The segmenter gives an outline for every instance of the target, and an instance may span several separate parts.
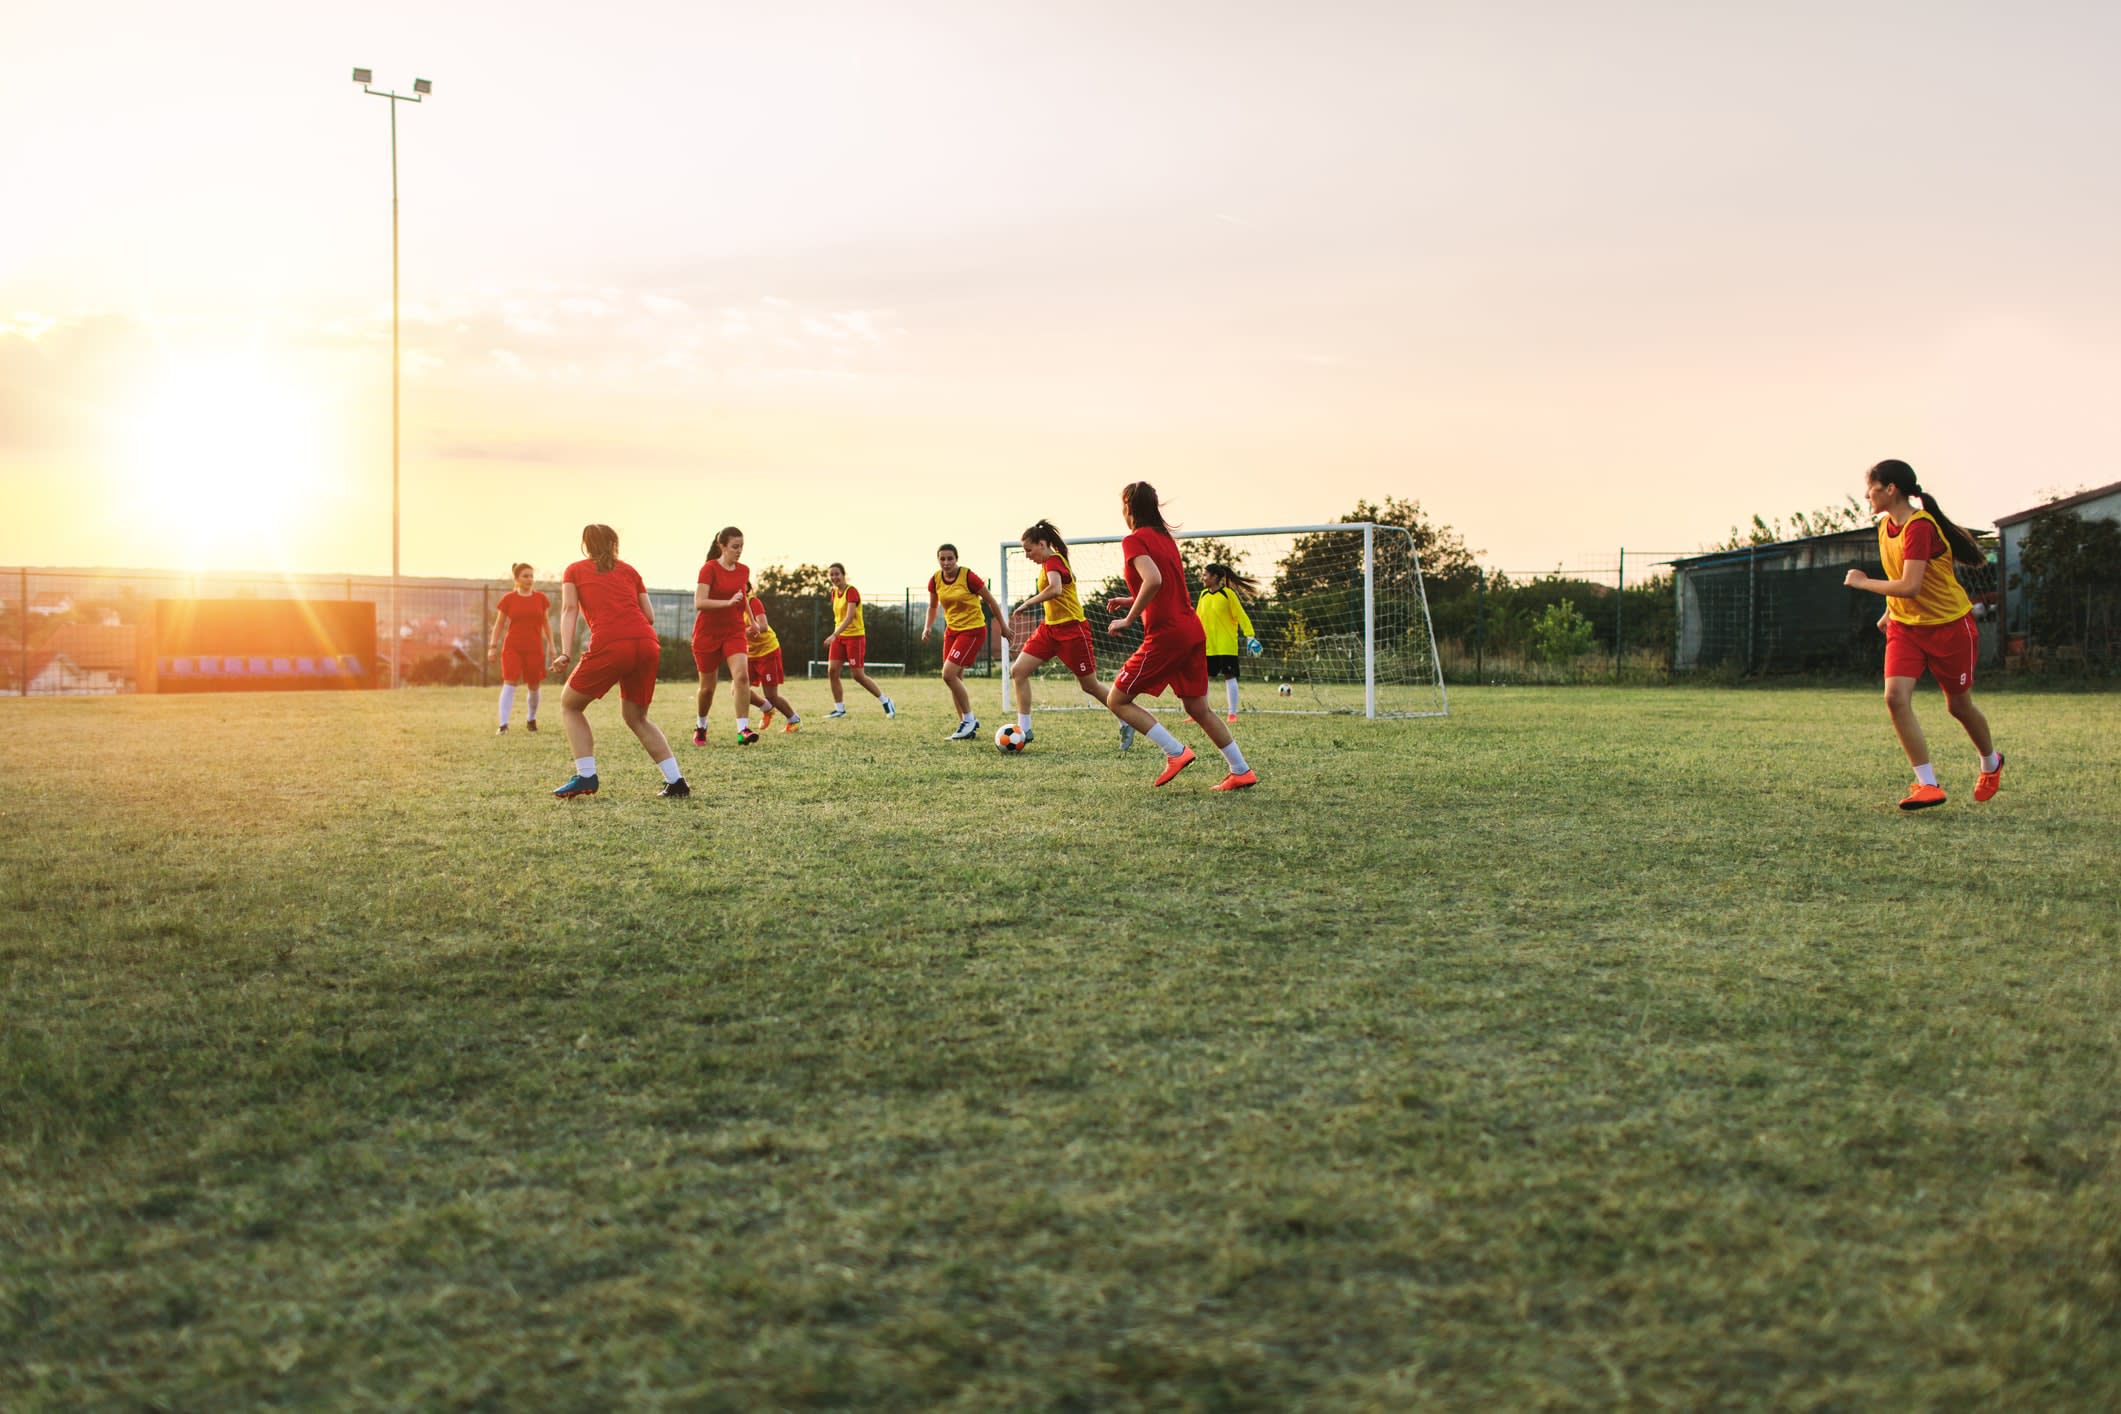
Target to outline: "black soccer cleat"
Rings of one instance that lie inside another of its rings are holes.
[[[659,797],[670,798],[689,798],[691,792],[688,783],[681,776],[678,780],[666,784],[658,793]]]

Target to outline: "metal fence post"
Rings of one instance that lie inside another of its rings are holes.
[[[1614,674],[1616,683],[1621,680],[1624,643],[1625,574],[1625,550],[1623,546],[1619,553],[1619,563],[1616,575]]]
[[[1474,628],[1474,640],[1476,663],[1475,681],[1480,683],[1484,679],[1485,570],[1476,566],[1476,622]]]
[[[491,585],[481,585],[482,603],[482,616],[479,622],[479,638],[490,640],[490,625],[494,616],[491,601]],[[488,656],[481,650],[479,661],[480,665],[480,684],[482,688],[488,687]]]
[[[1750,675],[1754,670],[1757,623],[1757,547],[1748,547],[1748,585],[1746,641],[1743,673]]]
[[[22,567],[19,572],[19,597],[17,617],[19,648],[19,661],[18,695],[26,697],[29,693],[29,596],[27,567]]]

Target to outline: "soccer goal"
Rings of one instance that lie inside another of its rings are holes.
[[[1447,716],[1448,704],[1418,557],[1411,533],[1399,526],[1359,522],[1177,533],[1189,603],[1198,601],[1204,568],[1218,562],[1255,579],[1259,592],[1246,603],[1263,654],[1240,656],[1242,711],[1357,714],[1372,718]],[[1107,682],[1140,642],[1139,628],[1115,639],[1105,600],[1126,594],[1120,551],[1123,535],[1071,539],[1069,557],[1095,644],[1100,678]],[[1006,607],[1037,591],[1037,572],[1015,541],[1002,544],[998,596]],[[1039,710],[1095,707],[1056,662],[1041,672],[1061,680],[1037,693]],[[1003,709],[1013,711],[1007,668],[1017,644],[1013,637],[1001,649]],[[1223,689],[1211,680],[1209,701],[1220,710]],[[1017,625],[1026,637],[1035,622]]]

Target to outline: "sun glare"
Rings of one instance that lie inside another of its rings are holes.
[[[143,394],[127,418],[123,475],[139,519],[166,539],[167,562],[199,567],[280,564],[286,538],[316,505],[326,458],[318,404],[290,379],[256,356],[196,358],[170,367]]]

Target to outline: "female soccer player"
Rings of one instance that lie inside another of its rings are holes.
[[[692,651],[700,682],[696,694],[696,728],[692,743],[703,746],[718,672],[726,663],[732,684],[738,744],[752,745],[759,737],[749,726],[750,690],[747,647],[747,605],[750,593],[750,570],[740,563],[744,540],[741,530],[731,525],[718,532],[710,558],[701,567],[695,589],[696,619],[692,636]]]
[[[1225,680],[1229,722],[1236,721],[1239,702],[1239,668],[1241,648],[1257,652],[1259,647],[1243,600],[1258,594],[1257,582],[1226,565],[1214,564],[1204,570],[1204,587],[1195,609],[1203,629],[1209,675]]]
[[[895,720],[895,704],[864,671],[866,659],[866,632],[861,598],[858,590],[848,583],[844,565],[836,561],[828,567],[835,627],[825,640],[828,666],[828,681],[834,704],[828,718],[846,717],[839,664],[846,661],[856,682],[879,700],[887,717]]]
[[[488,658],[499,658],[503,680],[499,701],[499,735],[507,732],[517,684],[528,684],[526,730],[536,733],[540,694],[546,663],[554,651],[549,598],[534,588],[535,570],[528,562],[512,565],[513,589],[501,597],[489,635]]]
[[[1145,639],[1116,676],[1107,703],[1112,712],[1158,745],[1168,758],[1154,785],[1163,786],[1194,761],[1196,755],[1135,701],[1137,694],[1159,695],[1170,686],[1188,714],[1221,750],[1230,770],[1213,790],[1229,792],[1258,784],[1226,724],[1207,706],[1208,671],[1201,622],[1187,603],[1183,562],[1164,522],[1157,493],[1147,482],[1134,482],[1122,490],[1123,517],[1131,532],[1122,543],[1123,571],[1130,595],[1108,601],[1108,609],[1118,617],[1108,630],[1116,635],[1141,622]]]
[[[769,624],[762,600],[754,595],[748,599],[747,653],[753,705],[761,707],[760,730],[767,728],[776,709],[786,717],[783,733],[794,733],[799,729],[800,717],[779,690],[785,676],[781,648],[777,635]]]
[[[663,733],[649,718],[660,657],[651,604],[643,582],[634,568],[617,558],[618,535],[609,525],[593,524],[583,529],[582,544],[586,558],[570,565],[563,574],[559,652],[552,663],[555,672],[565,671],[572,654],[578,620],[587,620],[592,635],[589,648],[567,678],[562,700],[564,726],[575,757],[575,774],[553,794],[562,800],[595,794],[600,789],[592,732],[585,715],[586,706],[619,685],[623,719],[657,765],[666,783],[658,795],[674,798],[689,797],[690,791]]]
[[[1885,597],[1885,609],[1877,623],[1886,636],[1884,700],[1895,731],[1917,778],[1898,808],[1908,812],[1943,804],[1947,797],[1937,780],[1922,727],[1912,705],[1913,691],[1926,668],[1937,679],[1952,716],[1959,721],[1981,756],[1974,794],[1975,801],[1988,801],[1998,792],[2004,756],[1995,750],[1989,724],[1970,696],[1980,639],[1969,600],[1954,575],[1955,554],[1978,566],[1986,560],[1975,539],[1945,515],[1935,497],[1921,488],[1910,465],[1893,458],[1876,464],[1867,474],[1866,493],[1871,510],[1881,515],[1876,529],[1885,578],[1875,578],[1858,568],[1846,572],[1846,586]],[[1909,498],[1921,496],[1924,508],[1916,510]]]
[[[957,547],[946,543],[937,549],[938,571],[928,582],[928,611],[921,638],[926,643],[933,629],[939,606],[943,609],[945,621],[944,661],[940,673],[960,715],[959,725],[945,740],[967,740],[976,736],[981,725],[972,711],[969,694],[962,680],[964,668],[976,659],[986,639],[988,619],[1000,624],[1003,615],[984,582],[972,570],[960,568]]]
[[[1082,691],[1105,706],[1109,690],[1097,679],[1095,653],[1063,537],[1050,521],[1042,519],[1024,531],[1020,538],[1025,557],[1039,567],[1039,590],[1016,605],[1003,622],[1041,606],[1044,619],[1019,650],[1010,668],[1018,725],[1027,744],[1032,740],[1032,678],[1037,669],[1056,656],[1075,675]]]

